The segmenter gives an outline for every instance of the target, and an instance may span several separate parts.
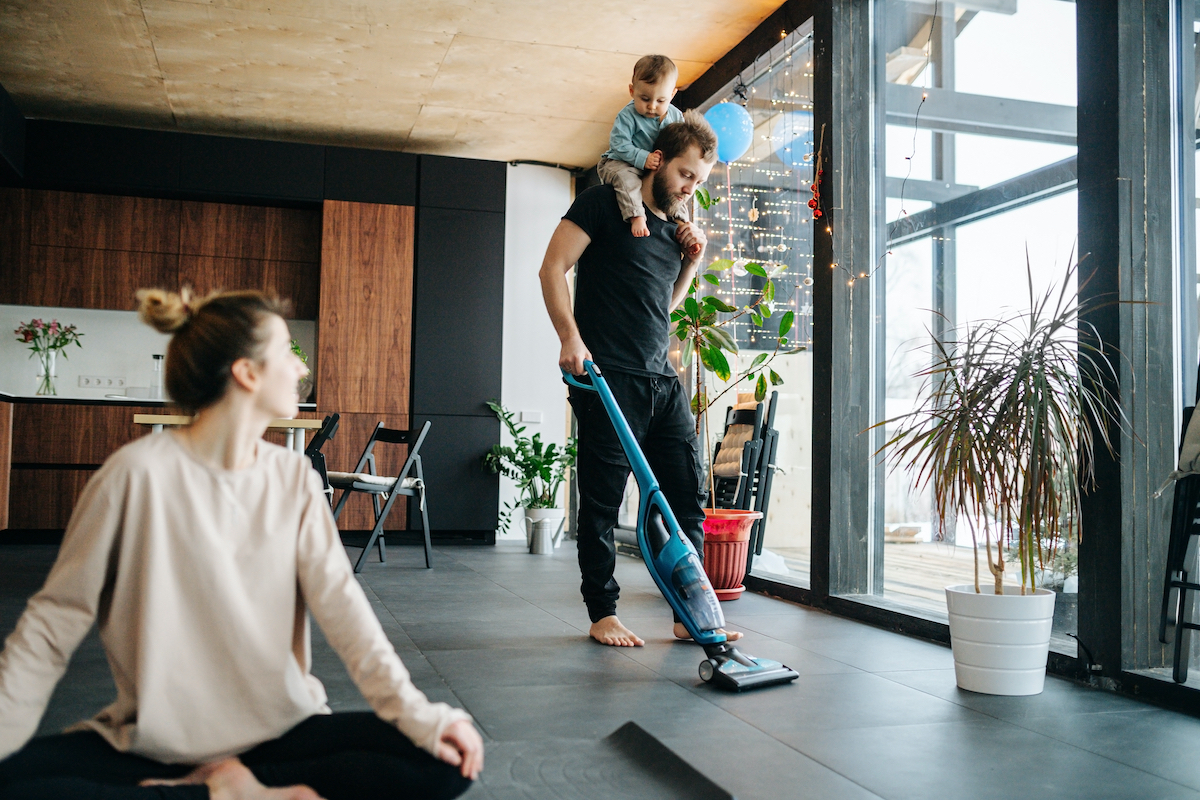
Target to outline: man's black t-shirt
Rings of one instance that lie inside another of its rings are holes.
[[[646,219],[650,237],[634,238],[628,222],[622,219],[613,186],[593,186],[579,195],[563,218],[579,226],[592,239],[578,261],[574,316],[583,341],[600,367],[649,376],[675,376],[668,361],[670,300],[681,269],[681,248],[675,238],[676,224],[661,220],[647,209]]]

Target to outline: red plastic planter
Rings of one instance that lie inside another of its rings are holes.
[[[744,590],[742,583],[746,569],[750,532],[755,520],[762,518],[762,512],[727,509],[718,509],[706,508],[704,554],[704,568],[720,601],[736,600]]]

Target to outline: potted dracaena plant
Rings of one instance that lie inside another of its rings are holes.
[[[1093,461],[1097,440],[1112,453],[1110,425],[1125,426],[1125,419],[1109,387],[1117,377],[1093,326],[1079,319],[1081,308],[1070,286],[1078,265],[1069,268],[1059,289],[1036,295],[1027,255],[1028,309],[963,326],[952,343],[933,339],[931,366],[917,375],[925,380],[913,410],[875,426],[897,426],[882,449],[892,467],[909,470],[915,489],[929,488],[937,518],[965,522],[973,540],[975,565],[975,584],[945,587],[958,686],[987,694],[1028,695],[1042,692],[1056,596],[1036,582],[1063,553],[1067,542],[1077,539],[1081,491],[1093,485]],[[981,581],[979,552],[981,544],[992,581]],[[1005,545],[1016,557],[1016,565],[1005,562]]]
[[[794,312],[790,310],[777,315],[774,277],[785,267],[741,260],[719,259],[709,265],[693,282],[685,299],[671,315],[672,332],[681,343],[681,363],[685,368],[695,365],[692,410],[696,417],[696,434],[701,437],[710,456],[708,411],[727,393],[745,382],[753,384],[755,400],[761,402],[767,394],[768,384],[779,385],[784,381],[771,366],[779,356],[804,351],[806,347],[790,345],[788,337],[794,323]],[[736,591],[744,578],[750,534],[755,520],[763,516],[759,511],[715,508],[714,477],[709,469],[709,505],[706,509],[704,562],[710,580],[718,591]],[[746,367],[734,369],[730,362],[740,351],[732,332],[732,323],[746,317],[757,327],[776,326],[776,341],[773,350],[758,353]],[[761,278],[763,283],[752,302],[741,307],[731,305],[715,295],[702,292],[702,288],[721,289],[723,275],[728,274],[731,284],[736,270]],[[710,392],[705,387],[708,372],[727,385],[718,391]],[[720,199],[697,195],[697,202],[706,209]]]
[[[513,414],[497,401],[491,400],[486,403],[502,422],[514,442],[511,446],[497,444],[484,456],[484,466],[492,472],[504,475],[516,483],[519,494],[516,499],[506,504],[500,516],[501,533],[509,531],[513,513],[519,508],[524,510],[527,544],[533,554],[550,554],[557,543],[557,536],[552,542],[549,534],[561,528],[564,512],[558,503],[558,495],[568,470],[574,465],[576,456],[576,441],[570,438],[561,449],[554,442],[543,444],[539,432],[525,437],[525,427],[517,425]]]

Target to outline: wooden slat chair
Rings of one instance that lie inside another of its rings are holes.
[[[727,412],[725,433],[714,451],[711,471],[716,508],[749,510],[752,497],[752,488],[761,450],[762,406],[760,402],[752,409],[740,409],[732,408]]]
[[[332,508],[333,502],[333,490],[329,484],[328,473],[325,456],[322,450],[325,443],[333,439],[339,426],[340,414],[336,413],[325,417],[321,427],[314,436],[305,449],[305,456],[309,458],[313,467],[321,477],[323,489]]]
[[[419,430],[397,430],[386,428],[381,421],[373,431],[353,472],[328,472],[328,479],[332,488],[342,492],[333,512],[336,521],[352,492],[361,492],[371,495],[375,516],[374,527],[361,555],[355,564],[354,572],[361,572],[372,546],[378,545],[380,561],[385,563],[386,557],[383,524],[399,496],[418,497],[423,529],[426,568],[431,568],[431,543],[420,449],[432,424],[427,420]],[[409,446],[408,456],[397,476],[379,476],[376,471],[374,451],[376,444],[381,442],[387,444],[405,444]]]

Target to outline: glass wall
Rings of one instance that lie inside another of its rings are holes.
[[[870,277],[876,324],[875,401],[877,422],[912,411],[939,342],[948,349],[974,322],[1005,316],[1029,306],[1029,274],[1035,294],[1068,281],[1076,243],[1075,144],[1075,4],[1061,0],[999,0],[969,5],[888,0],[877,5],[875,35],[875,95],[878,101],[876,239],[879,261]],[[944,586],[974,581],[970,520],[936,520],[928,492],[914,489],[911,474],[875,463],[877,488],[873,518],[874,547],[883,549],[883,580],[874,599],[934,619],[945,619]],[[1073,652],[1075,593],[1075,541],[1064,541],[1044,576],[1044,584],[1062,593],[1056,606],[1055,645]],[[876,448],[889,439],[894,425],[874,430]]]
[[[743,106],[752,120],[754,135],[748,151],[731,163],[717,163],[706,188],[717,201],[709,210],[697,208],[695,216],[709,238],[709,259],[733,259],[733,268],[714,274],[718,284],[702,282],[703,291],[739,308],[753,303],[760,297],[764,279],[746,268],[756,263],[771,275],[776,290],[772,315],[758,325],[749,314],[737,318],[730,327],[741,352],[730,365],[733,379],[725,384],[708,376],[707,397],[716,398],[711,410],[707,449],[710,455],[723,432],[728,407],[755,407],[753,384],[735,380],[765,353],[780,382],[770,387],[762,407],[765,416],[774,408],[774,429],[778,432],[769,504],[762,529],[761,550],[753,559],[752,573],[798,585],[808,585],[812,478],[812,214],[809,208],[814,170],[811,22],[788,35],[700,108],[702,112],[723,101]],[[777,349],[778,320],[790,310],[795,320],[786,345]],[[783,355],[783,351],[800,345],[807,350]]]

